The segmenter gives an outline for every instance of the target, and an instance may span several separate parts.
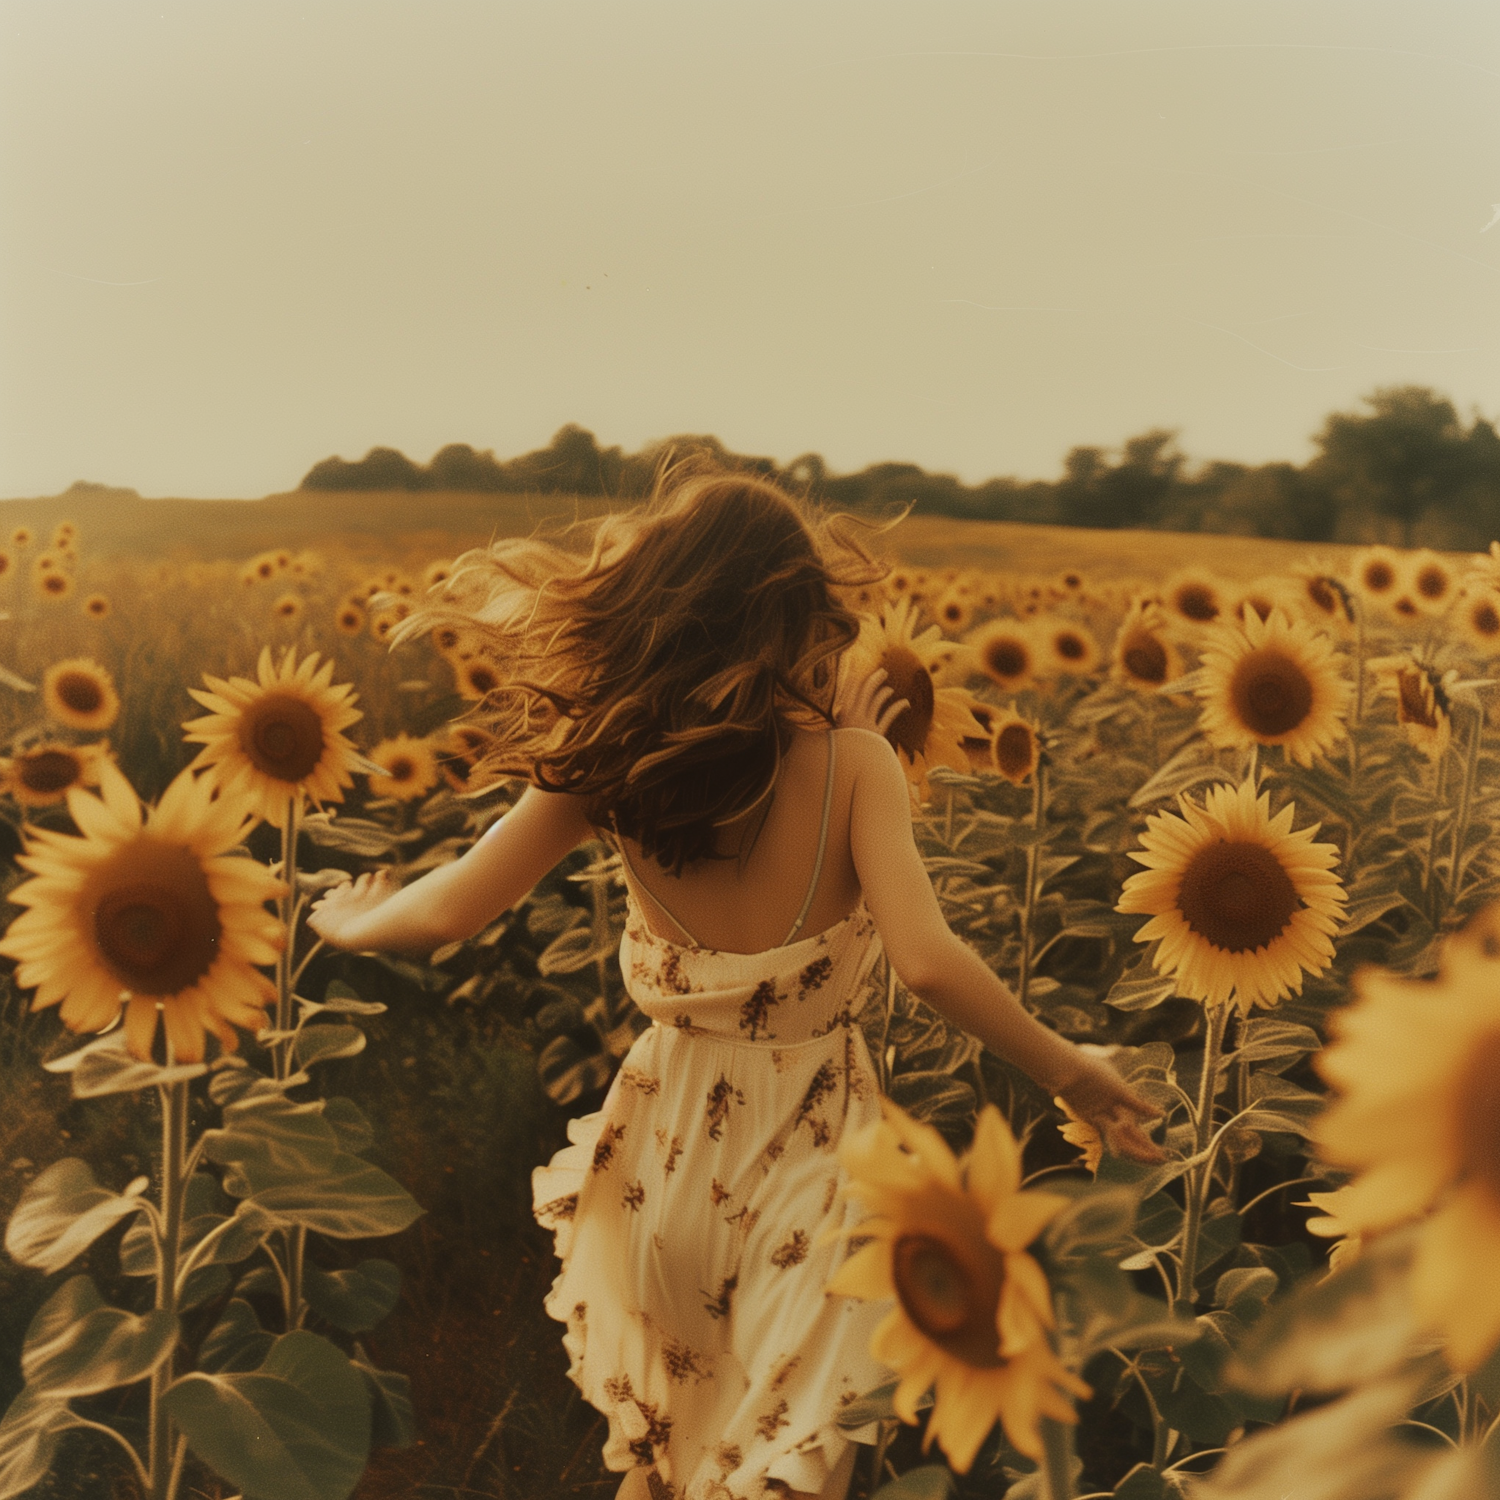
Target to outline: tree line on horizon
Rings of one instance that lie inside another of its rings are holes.
[[[1313,439],[1317,452],[1304,466],[1282,461],[1253,465],[1215,460],[1191,468],[1173,429],[1154,428],[1127,440],[1118,452],[1095,446],[1073,446],[1058,480],[991,479],[975,485],[905,462],[881,462],[850,474],[832,474],[819,454],[807,453],[782,466],[772,459],[731,453],[712,435],[681,435],[627,454],[618,446],[601,449],[593,433],[573,423],[560,428],[547,447],[506,460],[459,442],[443,447],[424,467],[394,448],[377,447],[355,462],[332,456],[313,466],[298,487],[303,490],[452,491],[595,495],[632,500],[647,493],[665,452],[706,451],[729,463],[768,476],[831,506],[863,513],[886,513],[912,503],[913,513],[979,520],[1242,535],[1316,542],[1384,543],[1482,551],[1500,532],[1500,438],[1493,423],[1477,415],[1466,428],[1451,401],[1427,386],[1382,386],[1363,398],[1364,411],[1331,413]]]

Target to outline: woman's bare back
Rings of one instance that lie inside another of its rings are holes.
[[[748,858],[703,861],[675,877],[645,857],[638,841],[622,836],[633,870],[626,875],[650,931],[669,941],[686,945],[690,936],[703,946],[730,953],[759,953],[783,943],[804,902],[816,863],[828,764],[829,732],[795,731],[784,755],[768,813],[760,807],[743,820],[720,829],[715,852],[733,856],[755,836]],[[828,830],[822,865],[807,914],[793,941],[815,936],[842,921],[857,906],[862,890],[851,850],[851,813],[855,776],[871,737],[866,730],[834,730],[837,740]],[[683,932],[663,908],[662,901],[690,930]]]

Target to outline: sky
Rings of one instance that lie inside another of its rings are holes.
[[[715,432],[731,449],[788,460],[811,449],[839,472],[894,458],[963,477],[1056,478],[1067,451],[1167,426],[1192,460],[1307,461],[1323,418],[1386,384],[1430,384],[1471,418],[1500,415],[1500,13],[1494,0],[269,0],[0,0],[0,497],[45,496],[83,478],[161,496],[248,497],[292,489],[316,460],[393,445],[420,462],[458,440],[506,457],[540,446],[570,420],[629,450],[669,434]]]

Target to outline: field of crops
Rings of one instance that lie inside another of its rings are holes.
[[[849,600],[869,618],[861,645],[919,711],[891,728],[912,786],[916,835],[950,924],[1049,1026],[1102,1052],[1161,1113],[1162,1165],[1134,1165],[886,975],[882,1002],[859,1017],[888,1097],[916,1124],[924,1191],[898,1203],[871,1249],[923,1356],[845,1418],[882,1423],[850,1495],[1253,1499],[1500,1496],[1500,1291],[1500,936],[1492,666],[1500,654],[1500,559],[911,518],[880,540],[894,567],[883,589]],[[557,1262],[530,1211],[530,1171],[565,1143],[568,1118],[594,1109],[645,1019],[629,1003],[614,956],[624,924],[625,888],[603,845],[582,845],[520,904],[471,941],[406,959],[329,950],[305,925],[307,903],[345,875],[384,865],[408,879],[463,852],[521,790],[469,784],[480,741],[449,728],[486,690],[484,653],[462,636],[386,647],[385,635],[463,548],[528,529],[541,507],[424,498],[423,531],[300,505],[284,536],[248,503],[221,524],[59,501],[7,505],[0,547],[0,874],[8,897],[0,1010],[0,1497],[612,1497],[599,1455],[606,1424],[568,1384],[559,1328],[540,1307]],[[1017,1245],[1037,1315],[977,1367],[954,1352],[975,1320],[993,1333],[998,1292],[933,1311],[900,1275],[901,1237],[942,1243],[959,1284],[996,1246],[953,1230],[999,1194],[1034,1226]],[[998,1189],[1008,1130],[1020,1140],[1024,1192]],[[1073,1381],[1066,1403],[1037,1371],[1043,1344]],[[323,804],[269,794],[272,766]]]

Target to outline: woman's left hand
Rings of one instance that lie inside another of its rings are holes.
[[[1103,1059],[1088,1056],[1083,1070],[1065,1087],[1057,1091],[1077,1117],[1097,1130],[1107,1150],[1137,1162],[1154,1165],[1166,1161],[1166,1155],[1143,1131],[1140,1121],[1161,1118],[1163,1113],[1139,1094]]]
[[[354,924],[368,912],[381,904],[399,889],[391,879],[388,870],[382,868],[332,888],[310,907],[306,924],[332,947],[347,948],[354,946],[347,940]]]

